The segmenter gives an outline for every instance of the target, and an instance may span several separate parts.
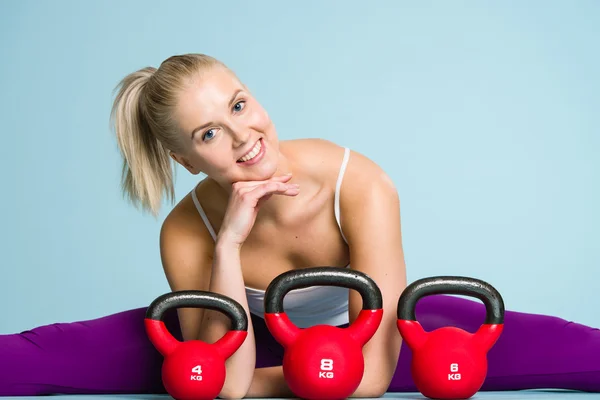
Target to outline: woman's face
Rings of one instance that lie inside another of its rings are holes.
[[[279,154],[277,132],[267,113],[256,100],[231,72],[221,67],[215,67],[210,70],[197,76],[180,95],[175,112],[175,117],[179,126],[183,151],[172,155],[176,160],[194,174],[202,172],[223,185],[229,185],[237,181],[264,180],[273,176],[277,169]]]

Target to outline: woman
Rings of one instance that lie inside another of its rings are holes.
[[[168,58],[158,69],[146,68],[130,74],[122,82],[112,110],[115,131],[124,159],[123,188],[134,203],[156,214],[164,194],[173,199],[172,159],[191,173],[208,175],[167,215],[159,235],[164,272],[172,290],[196,289],[221,293],[238,301],[250,316],[248,339],[227,362],[227,378],[220,396],[225,398],[293,396],[284,381],[281,366],[282,349],[270,335],[261,317],[264,289],[281,272],[312,266],[336,266],[365,272],[380,286],[385,313],[380,328],[364,348],[365,376],[353,397],[378,397],[387,391],[416,391],[409,372],[410,350],[402,342],[395,325],[397,301],[406,284],[398,195],[389,177],[367,157],[324,140],[311,139],[280,142],[270,117],[247,89],[224,64],[207,55],[191,54]],[[163,393],[160,377],[161,358],[146,338],[143,323],[144,307],[89,321],[45,326],[1,338],[3,366],[0,395],[29,395],[55,393]],[[507,390],[549,387],[600,391],[600,336],[597,330],[552,317],[506,311],[504,333],[489,354],[489,374],[482,390]],[[340,288],[316,287],[287,294],[296,306],[290,312],[293,321],[302,326],[324,323],[343,327],[354,320],[363,303],[358,293]],[[484,319],[485,308],[478,302],[447,296],[429,296],[417,303],[417,317],[426,330],[452,325],[474,332]],[[191,308],[181,309],[167,320],[169,329],[181,340],[200,339],[212,343],[230,327],[227,318],[218,312]]]

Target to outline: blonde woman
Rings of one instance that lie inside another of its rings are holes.
[[[396,329],[396,303],[407,283],[402,242],[399,198],[393,183],[381,168],[363,155],[322,139],[279,141],[273,121],[247,88],[226,65],[207,55],[189,54],[170,57],[157,68],[145,68],[127,75],[119,85],[112,114],[117,141],[124,157],[123,188],[135,205],[156,214],[164,196],[173,200],[173,165],[174,161],[195,175],[203,172],[207,176],[173,207],[160,230],[160,246],[165,275],[172,290],[206,290],[229,296],[241,304],[249,315],[249,336],[227,363],[227,378],[221,393],[222,398],[293,396],[282,377],[282,350],[269,333],[262,318],[264,291],[273,278],[285,271],[313,266],[333,266],[366,272],[379,286],[383,296],[384,317],[379,329],[364,349],[365,375],[353,397],[378,397],[387,392],[416,391],[409,369],[411,353]],[[159,375],[162,359],[147,339],[143,323],[145,307],[87,321],[53,324],[17,334],[0,336],[0,395],[39,395],[57,393],[165,393]],[[600,335],[597,330],[554,317],[506,311],[504,333],[489,354],[489,373],[482,390],[509,390],[533,388],[559,388],[600,391]],[[363,305],[359,293],[344,288],[315,287],[290,292],[286,297],[294,305],[287,315],[301,327],[320,323],[345,327],[354,320]],[[452,325],[474,332],[484,319],[485,308],[478,302],[450,296],[428,296],[417,303],[417,317],[426,330]],[[181,340],[200,339],[211,343],[228,331],[229,320],[218,312],[189,308],[167,316],[168,329]],[[369,139],[385,142],[385,136],[373,134]]]

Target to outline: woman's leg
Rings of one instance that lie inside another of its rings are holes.
[[[144,328],[145,307],[122,312],[92,320],[69,323],[58,323],[39,327],[18,334],[0,335],[0,396],[15,396],[55,394],[145,393],[164,393],[161,378],[162,357],[155,349],[148,339]],[[180,339],[180,334],[175,311],[164,318],[169,330]]]
[[[281,366],[283,362],[284,350],[282,346],[276,341],[268,329],[263,318],[261,318],[252,314],[252,321],[255,338],[256,350],[256,368],[270,367],[275,366]]]
[[[481,391],[491,391],[549,388],[555,388],[588,391],[600,391],[600,330],[552,316],[506,311],[503,332],[493,348],[488,353],[488,374]],[[416,318],[427,332],[445,326],[455,326],[474,333],[485,320],[485,306],[478,301],[453,296],[437,295],[422,298],[416,305]],[[391,392],[416,391],[410,372],[410,364],[413,353],[403,341],[397,369],[389,390]]]
[[[31,396],[53,394],[134,394],[166,393],[161,378],[162,357],[148,339],[144,324],[146,308],[138,308],[91,320],[69,323],[58,323],[39,327],[20,333],[0,336],[0,396]],[[252,315],[257,347],[257,367],[281,365],[284,350],[269,333],[262,318]],[[164,320],[169,331],[180,341],[181,335],[176,311],[171,310],[166,313]]]

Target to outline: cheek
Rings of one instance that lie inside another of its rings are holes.
[[[254,105],[252,111],[250,118],[250,121],[253,127],[260,131],[264,132],[269,129],[271,125],[271,121],[269,116],[265,110],[261,107],[257,105]]]
[[[231,153],[228,154],[224,151],[222,146],[215,146],[208,151],[196,151],[191,155],[189,157],[191,162],[196,166],[209,175],[213,175],[218,174],[227,169],[231,164],[227,161],[231,158]]]

